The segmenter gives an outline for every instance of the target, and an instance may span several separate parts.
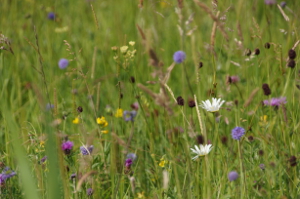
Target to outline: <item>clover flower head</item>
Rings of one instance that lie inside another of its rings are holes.
[[[212,98],[212,102],[208,101],[210,100],[202,101],[202,104],[200,104],[201,107],[209,112],[215,112],[219,111],[220,108],[225,101],[226,100],[221,100],[221,98],[217,99],[218,98]]]
[[[185,60],[186,56],[185,52],[181,51],[178,51],[173,54],[173,58],[174,62],[179,63],[181,63]]]
[[[241,127],[234,127],[236,128],[232,129],[232,138],[236,140],[240,140],[241,138],[245,133],[245,129]]]
[[[125,162],[125,167],[130,168],[130,167],[132,164],[133,163],[132,159],[128,158],[127,158]]]
[[[88,188],[87,191],[87,195],[90,196],[93,194],[93,189],[92,188]]]
[[[67,67],[69,63],[69,61],[67,59],[63,58],[59,60],[58,65],[60,69],[64,69],[67,68]]]
[[[197,155],[191,159],[193,160],[196,160],[198,157],[207,155],[211,150],[212,148],[212,144],[204,145],[200,144],[200,149],[197,145],[193,146],[196,148],[194,149],[195,148],[191,148],[191,151]]]
[[[269,106],[278,107],[283,104],[286,104],[287,103],[286,98],[287,97],[280,97],[278,98],[273,98],[270,100],[264,100],[263,103],[265,106]]]

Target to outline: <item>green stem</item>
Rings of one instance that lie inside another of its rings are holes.
[[[245,192],[244,194],[245,190],[245,186],[244,175],[243,167],[242,156],[240,141],[238,141],[238,150],[239,158],[240,170],[241,176],[240,180],[241,186],[241,198],[244,198]]]

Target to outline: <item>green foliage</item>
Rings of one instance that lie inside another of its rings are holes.
[[[0,198],[190,198],[296,198],[300,197],[299,178],[299,103],[300,91],[298,57],[295,58],[296,68],[287,67],[289,50],[293,48],[298,55],[299,3],[288,1],[282,13],[277,5],[267,5],[262,1],[205,1],[201,3],[197,1],[179,1],[72,1],[2,0],[0,16],[1,31],[0,44],[0,95],[1,99],[0,114],[0,169],[8,166],[18,174],[6,180],[0,187]],[[226,101],[216,113],[207,112],[198,105],[199,112],[187,105],[195,96],[198,104],[213,97],[221,98]],[[190,149],[199,144],[200,137],[204,139],[204,144],[212,143],[213,147],[210,153],[192,162],[194,155]],[[131,111],[137,106],[134,121],[125,121],[116,115],[118,109]],[[287,103],[279,106],[265,106],[262,101],[285,96]],[[231,130],[237,126],[243,127],[247,132],[240,141],[232,139]],[[173,54],[179,50],[186,52],[186,58],[183,63],[173,65]],[[75,143],[69,154],[62,150],[62,145],[67,139]],[[134,153],[138,156],[131,166],[124,166],[128,153]],[[231,183],[226,175],[233,170],[239,172],[239,178]],[[88,155],[82,155],[79,148],[93,145],[95,149]],[[69,59],[69,66],[65,69],[60,69],[57,64],[61,58]],[[265,82],[270,86],[271,95],[266,96],[261,88]],[[176,99],[179,95],[185,100],[184,106],[177,105]],[[229,76],[239,76],[238,82],[230,82]],[[47,18],[50,11],[56,15],[54,20]],[[103,116],[108,125],[96,121]],[[93,196],[86,195],[89,188],[93,188]],[[254,54],[256,48],[260,50],[259,56]],[[264,48],[267,41],[271,48]],[[288,22],[284,17],[284,13],[289,17]],[[46,155],[47,161],[40,161]],[[79,105],[84,109],[78,112]],[[204,67],[198,67],[201,61]]]

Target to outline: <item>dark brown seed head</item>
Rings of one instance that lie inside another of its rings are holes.
[[[222,144],[226,145],[228,140],[227,136],[222,136],[221,139]]]
[[[193,99],[189,99],[188,104],[188,106],[192,108],[195,107],[195,101]]]
[[[270,43],[266,42],[268,43],[265,43],[264,47],[267,49],[271,48],[270,47]]]
[[[252,52],[251,51],[250,49],[246,49],[245,54],[247,55],[245,56],[250,56]]]
[[[290,59],[287,66],[291,68],[294,68],[296,64],[294,60],[292,59]]]
[[[297,165],[297,158],[295,156],[291,156],[288,161],[289,161],[291,167],[292,166],[293,167]]]
[[[184,104],[184,99],[180,96],[178,97],[177,97],[176,101],[177,99],[177,104],[181,106],[185,105]]]
[[[202,68],[203,66],[203,62],[199,62],[199,68]]]
[[[252,142],[254,139],[254,137],[250,135],[249,137],[248,135],[248,141]]]
[[[80,105],[77,109],[78,114],[79,113],[83,112],[83,109]]]
[[[263,91],[266,96],[270,95],[271,93],[271,89],[270,89],[268,84],[264,83],[262,86]]]
[[[263,150],[259,150],[258,153],[259,156],[263,156],[264,155],[264,151]]]
[[[259,55],[260,53],[260,51],[257,47],[254,51],[255,56],[256,55]]]
[[[198,135],[197,138],[197,142],[200,146],[201,143],[203,146],[204,142],[204,138],[203,135]]]
[[[292,49],[290,49],[288,53],[289,58],[291,59],[295,59],[296,57],[296,52]]]
[[[130,78],[130,82],[133,83],[135,83],[135,79],[132,75]]]

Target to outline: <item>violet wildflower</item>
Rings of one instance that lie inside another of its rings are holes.
[[[80,150],[82,154],[83,155],[90,155],[92,153],[94,146],[93,145],[86,147],[87,146],[82,146],[81,145]]]
[[[51,20],[55,20],[55,13],[53,12],[49,12],[48,15],[48,19]]]
[[[71,174],[70,179],[72,180],[76,178],[76,173],[72,173],[74,174]]]
[[[228,177],[229,181],[233,181],[237,179],[239,176],[237,172],[236,171],[232,171],[228,173]]]
[[[181,51],[176,51],[178,52],[175,52],[173,56],[173,60],[177,63],[181,63],[185,60],[186,56],[185,52]]]
[[[92,188],[88,188],[87,191],[87,195],[90,196],[93,194],[93,189]]]
[[[278,107],[283,104],[286,104],[287,103],[286,98],[287,97],[280,97],[278,98],[273,98],[270,100],[264,100],[263,103],[265,106],[269,106]]]
[[[128,153],[126,157],[128,157],[126,158],[133,160],[131,161],[135,161],[137,159],[137,155],[134,153],[130,153],[129,154]]]
[[[44,163],[47,159],[47,156],[45,156],[40,160],[40,164]]]
[[[58,65],[60,69],[64,69],[67,68],[67,67],[69,63],[69,61],[67,59],[63,58],[59,60]]]
[[[16,172],[15,172],[8,167],[5,167],[1,174],[0,175],[0,183],[1,185],[5,183],[6,180],[16,175]]]
[[[245,133],[245,129],[241,127],[234,127],[236,128],[232,129],[232,138],[236,140],[240,140],[240,139]]]
[[[271,5],[276,4],[276,0],[265,0],[265,4],[267,5]]]
[[[46,110],[49,110],[54,108],[54,105],[50,103],[47,103],[46,108]]]
[[[282,8],[286,8],[285,7],[287,3],[284,1],[280,3],[280,5]]]
[[[128,168],[130,168],[133,162],[132,159],[128,158],[129,159],[126,159],[125,163],[125,167]]]
[[[66,155],[70,154],[74,144],[72,143],[74,142],[72,142],[68,140],[68,141],[65,142],[61,145],[62,149]]]
[[[123,113],[123,117],[126,122],[131,121],[133,122],[135,117],[137,113],[134,109],[133,111],[124,111]]]
[[[265,164],[261,164],[259,165],[260,169],[265,170]]]

